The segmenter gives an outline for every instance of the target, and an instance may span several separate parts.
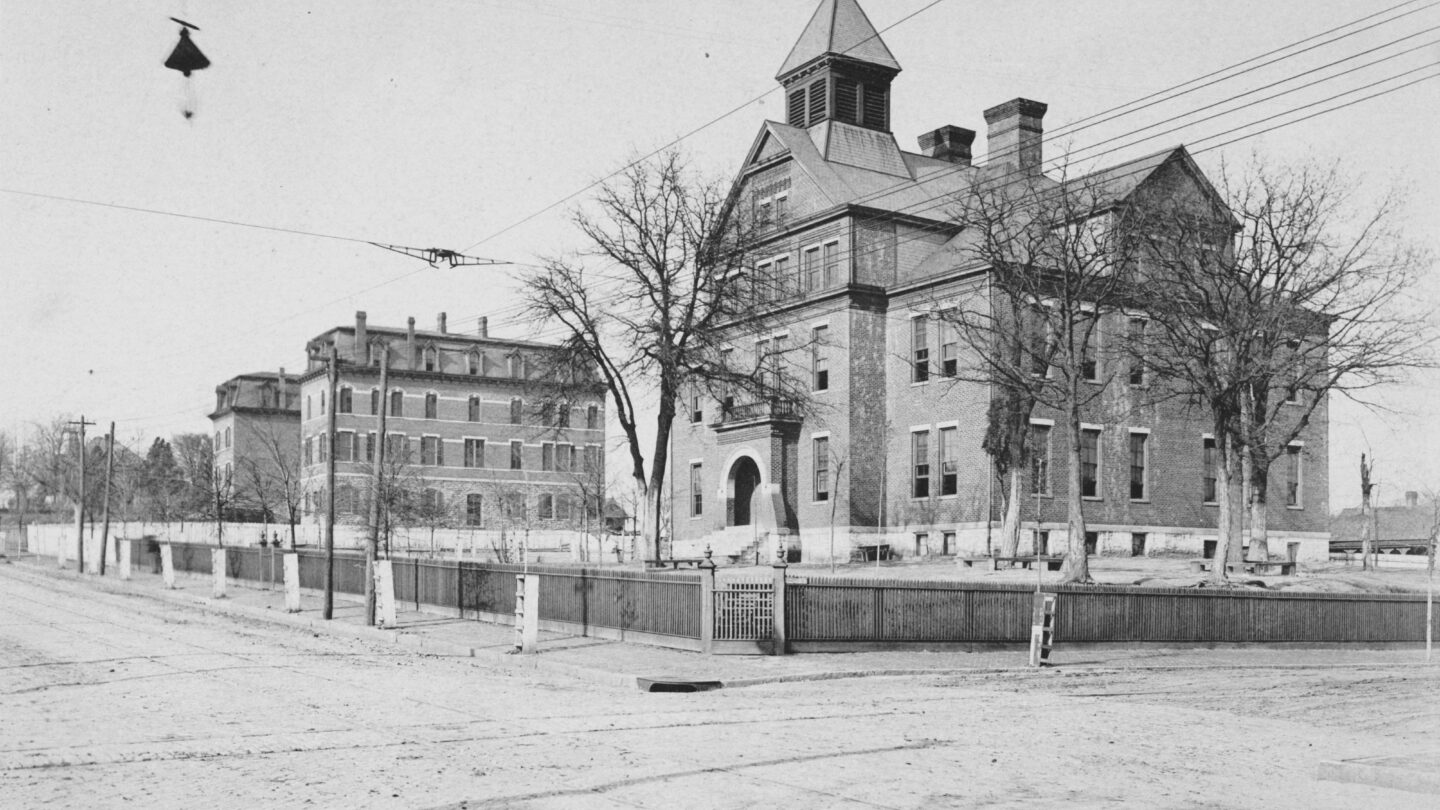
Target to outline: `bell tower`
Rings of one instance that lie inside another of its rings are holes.
[[[890,129],[890,84],[901,68],[856,0],[822,0],[776,76],[786,92],[786,124],[807,128],[826,121],[837,121],[887,133]]]

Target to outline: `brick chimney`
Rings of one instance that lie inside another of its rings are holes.
[[[478,324],[477,333],[480,338],[488,338],[488,316],[480,316],[478,319]]]
[[[972,165],[972,144],[976,135],[975,131],[952,125],[947,125],[919,136],[919,147],[924,155],[964,166]]]
[[[412,370],[416,369],[418,366],[415,348],[416,348],[415,335],[415,318],[412,316],[408,318],[406,351],[407,355],[406,367]]]
[[[367,312],[358,310],[355,314],[355,328],[353,346],[353,361],[359,363],[366,363],[366,345],[368,337],[367,330]]]
[[[984,116],[988,126],[987,138],[988,164],[994,166],[1003,163],[1014,164],[1021,172],[1038,173],[1043,159],[1042,146],[1043,125],[1042,120],[1048,108],[1044,103],[1022,98],[1017,98],[986,110]]]
[[[447,333],[447,316],[445,312],[439,312],[437,318],[437,331],[443,334]]]

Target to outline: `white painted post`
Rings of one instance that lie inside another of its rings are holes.
[[[524,629],[526,610],[526,573],[516,574],[516,583],[514,615],[515,641],[514,652],[524,652]]]
[[[376,560],[374,570],[377,619],[377,626],[381,628],[395,628],[398,624],[396,616],[396,609],[394,593],[393,568],[392,560],[387,559]]]
[[[164,583],[166,589],[175,589],[175,573],[173,563],[172,547],[168,542],[160,545],[162,569],[162,576]]]
[[[212,598],[220,599],[226,597],[226,548],[214,548],[212,552]]]
[[[85,547],[86,573],[95,574],[99,574],[99,567],[100,559],[98,549],[98,539],[92,529],[83,540]]]
[[[524,575],[523,583],[525,607],[522,626],[522,653],[533,653],[538,652],[538,636],[539,592],[540,576],[533,573]]]
[[[64,568],[67,562],[67,544],[69,541],[69,537],[63,534],[56,539],[56,548],[57,567]]]
[[[132,555],[132,548],[134,541],[129,539],[119,539],[117,542],[117,552],[119,556],[117,565],[119,577],[122,581],[131,579]]]
[[[301,609],[300,582],[298,560],[298,554],[292,551],[284,554],[283,563],[283,571],[286,601],[286,610],[290,613],[298,613]]]

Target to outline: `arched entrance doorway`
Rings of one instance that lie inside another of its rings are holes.
[[[747,456],[742,456],[732,465],[728,484],[730,506],[729,525],[738,526],[752,525],[755,517],[752,502],[761,481],[759,468],[753,459]]]

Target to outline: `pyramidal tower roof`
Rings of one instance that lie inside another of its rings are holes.
[[[786,59],[776,77],[781,79],[801,67],[825,55],[835,55],[886,67],[898,72],[901,68],[856,0],[823,0],[820,4]]]

